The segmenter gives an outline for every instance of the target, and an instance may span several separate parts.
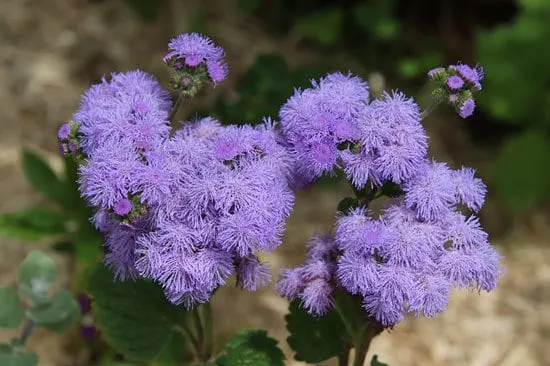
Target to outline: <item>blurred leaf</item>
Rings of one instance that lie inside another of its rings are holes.
[[[51,331],[58,332],[62,332],[72,325],[78,318],[80,311],[80,307],[69,291],[63,289],[54,295],[50,302],[39,304],[26,310],[28,318],[33,320],[37,325],[45,328]]]
[[[30,252],[20,265],[17,275],[17,281],[18,287],[25,297],[37,304],[49,302],[50,298],[47,292],[56,284],[58,277],[58,271],[54,261],[43,253],[35,250]]]
[[[157,357],[169,343],[181,318],[181,310],[166,299],[160,286],[141,278],[134,281],[116,281],[112,272],[101,263],[98,263],[90,278],[89,291],[94,300],[93,305],[93,311],[96,318],[96,326],[101,332],[106,342],[127,357],[144,360],[151,360]]]
[[[401,76],[406,79],[411,79],[426,74],[426,70],[429,70],[443,64],[444,60],[443,54],[439,52],[435,51],[429,51],[428,50],[421,52],[420,56],[414,57],[403,58],[397,63],[398,71]]]
[[[340,38],[343,18],[342,9],[335,7],[332,8],[324,9],[299,18],[295,25],[295,31],[304,38],[326,45],[334,45]]]
[[[404,194],[404,192],[400,187],[399,185],[393,182],[389,181],[382,186],[381,191],[380,193],[385,196],[393,198],[398,197]]]
[[[74,247],[79,270],[85,272],[91,269],[101,257],[102,253],[102,245],[99,233],[91,227],[85,227],[76,232],[74,236]]]
[[[388,41],[396,37],[400,31],[400,25],[394,14],[395,10],[396,2],[392,0],[388,0],[384,1],[364,1],[356,5],[353,10],[353,14],[356,24],[366,33],[382,40]]]
[[[44,208],[37,207],[25,209],[18,213],[12,214],[0,214],[0,235],[3,235],[23,240],[31,241],[38,240],[54,236],[58,236],[66,233],[65,226],[65,217],[58,213]]]
[[[370,366],[388,366],[388,364],[380,362],[377,355],[374,355],[371,360]]]
[[[337,209],[337,211],[341,212],[345,214],[349,211],[358,207],[358,203],[356,198],[350,197],[346,197],[339,202]]]
[[[26,149],[23,149],[22,154],[22,167],[25,175],[28,181],[35,189],[54,201],[65,207],[70,206],[70,202],[67,198],[67,187],[65,183],[59,179],[59,178],[45,160],[36,153]]]
[[[151,366],[178,366],[182,365],[182,360],[184,360],[186,355],[188,351],[187,347],[186,340],[182,335],[178,333],[174,333],[170,341],[155,360],[154,359]]]
[[[267,331],[263,330],[246,330],[240,332],[226,344],[221,356],[217,359],[216,364],[220,366],[246,366],[250,365],[259,366],[284,366],[284,354],[277,345],[277,341],[267,335]]]
[[[11,344],[0,343],[0,365],[5,366],[34,366],[38,365],[38,358],[36,354],[32,352],[28,352],[24,347],[19,345],[17,346],[13,344],[14,342]]]
[[[251,13],[258,9],[260,5],[262,0],[238,0],[237,3],[240,10],[247,13]]]
[[[0,327],[5,328],[14,329],[19,327],[23,319],[23,310],[17,292],[13,288],[6,286],[0,286]]]
[[[154,21],[159,16],[160,9],[164,2],[163,0],[126,0],[127,5],[139,16],[145,21]]]
[[[317,363],[339,355],[351,342],[344,325],[336,310],[333,309],[323,316],[315,317],[311,315],[301,306],[299,301],[292,301],[289,308],[289,313],[285,316],[286,326],[290,334],[286,341],[295,353],[294,357],[297,361],[301,361],[309,363]]]
[[[534,130],[530,130],[520,135],[514,136],[504,143],[494,165],[494,173],[493,177],[496,190],[504,201],[513,211],[518,212],[524,211],[539,203],[550,195],[550,171],[549,167],[550,149],[550,138],[543,133]]]

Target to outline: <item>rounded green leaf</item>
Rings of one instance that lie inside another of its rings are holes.
[[[287,328],[290,334],[287,339],[287,343],[295,352],[294,358],[298,361],[303,361],[309,363],[318,363],[328,359],[339,355],[352,342],[346,332],[346,329],[337,312],[333,309],[323,316],[319,317],[314,317],[308,314],[306,310],[300,306],[299,301],[293,301],[290,305],[289,312],[285,317]]]
[[[0,286],[0,327],[14,329],[19,327],[23,318],[23,312],[19,298],[18,294],[13,288],[6,286]]]
[[[240,332],[231,340],[227,343],[221,356],[217,359],[216,364],[220,366],[284,366],[284,354],[278,346],[276,340],[268,336],[266,331],[262,330],[246,330]]]
[[[17,283],[20,290],[27,298],[36,303],[44,303],[50,300],[48,293],[56,283],[58,278],[58,271],[55,263],[50,257],[39,251],[31,251],[20,265],[17,275]]]
[[[11,237],[23,240],[33,241],[60,235],[65,233],[65,217],[57,212],[42,208],[38,207],[25,209],[18,213],[12,214],[4,214],[0,215],[0,234]]]
[[[340,37],[343,18],[342,10],[338,7],[331,7],[333,8],[324,9],[298,19],[295,28],[296,32],[305,38],[318,42],[322,44],[329,45],[336,43]]]
[[[150,361],[157,357],[169,343],[174,333],[181,316],[181,309],[168,302],[159,286],[145,279],[129,280],[122,282],[115,280],[112,272],[100,262],[91,274],[89,286],[90,295],[94,298],[93,308],[96,319],[96,326],[102,333],[106,342],[127,357]]]
[[[515,212],[521,212],[534,206],[550,196],[550,138],[543,133],[532,130],[513,137],[504,143],[494,165],[493,181],[497,192],[505,203]]]
[[[38,358],[35,353],[26,351],[24,347],[13,345],[15,344],[0,344],[0,365],[5,366],[36,366],[38,363]]]
[[[50,302],[37,305],[27,310],[27,317],[35,322],[36,325],[43,327],[56,332],[61,332],[65,330],[77,320],[79,312],[79,308],[78,304],[74,299],[69,291],[62,289],[54,296]]]

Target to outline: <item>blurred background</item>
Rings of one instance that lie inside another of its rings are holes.
[[[155,74],[167,87],[169,75],[161,60],[166,51],[166,42],[178,33],[193,31],[205,33],[226,49],[230,72],[229,80],[205,92],[180,111],[181,119],[211,115],[226,123],[258,122],[266,115],[277,118],[278,109],[296,88],[329,71],[351,71],[369,80],[372,87],[400,88],[425,106],[428,102],[426,72],[434,67],[460,61],[484,66],[486,77],[474,116],[462,121],[450,107],[441,107],[424,122],[430,137],[431,154],[455,168],[465,165],[474,167],[489,186],[489,197],[480,217],[505,260],[506,273],[498,289],[490,294],[463,292],[454,294],[448,311],[436,319],[409,319],[376,339],[371,350],[391,366],[424,365],[550,365],[550,143],[550,0],[537,0],[59,0],[0,0],[0,284],[14,284],[17,265],[31,249],[39,248],[54,256],[62,269],[64,282],[79,292],[85,271],[100,253],[100,239],[87,222],[89,212],[76,193],[74,167],[57,156],[56,128],[70,117],[78,105],[80,93],[108,73],[140,68]],[[270,287],[251,295],[228,284],[214,299],[216,333],[219,343],[244,326],[267,328],[290,357],[283,318],[288,306]],[[339,200],[351,192],[338,178],[324,180],[317,188],[299,193],[295,211],[289,222],[284,245],[265,257],[276,271],[281,265],[300,264],[304,254],[304,243],[314,231],[330,229]],[[83,329],[59,335],[37,331],[30,340],[30,348],[39,354],[41,366],[74,366],[107,365],[117,357],[88,329],[90,318],[84,317]],[[1,331],[0,342],[8,341],[17,331]]]

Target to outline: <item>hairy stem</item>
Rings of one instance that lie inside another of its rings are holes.
[[[28,319],[22,331],[20,336],[19,341],[21,345],[25,345],[26,342],[33,332],[35,327],[35,324],[33,320],[29,319]]]
[[[183,92],[179,94],[177,99],[175,102],[168,118],[168,120],[171,124],[173,122],[175,117],[185,98]]]
[[[422,111],[420,115],[420,119],[423,120],[437,108],[443,101],[443,99],[441,98],[434,98],[428,106]]]
[[[371,343],[374,338],[383,331],[384,327],[380,323],[373,319],[370,319],[364,331],[360,333],[361,335],[356,339],[355,346],[355,353],[354,366],[363,366]]]
[[[184,321],[181,324],[174,326],[174,329],[182,334],[191,344],[192,345],[197,358],[199,357],[200,350],[200,346],[196,338],[191,330]]]
[[[200,316],[199,311],[197,306],[192,311],[193,319],[197,333],[198,353],[199,351],[198,357],[199,361],[205,362],[209,359],[205,357],[205,335],[204,330]]]
[[[213,349],[213,330],[212,311],[211,306],[209,302],[208,302],[203,305],[203,314],[205,333],[205,348],[204,346],[205,355],[209,360],[212,355]]]

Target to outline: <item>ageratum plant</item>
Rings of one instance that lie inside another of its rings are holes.
[[[475,214],[482,208],[487,188],[470,167],[453,168],[428,156],[428,139],[422,121],[434,106],[422,110],[413,99],[394,89],[371,101],[368,84],[357,75],[335,72],[312,82],[310,88],[298,90],[281,106],[278,121],[267,118],[257,125],[224,125],[210,117],[182,122],[174,121],[179,106],[209,83],[215,86],[226,78],[228,70],[223,49],[204,36],[193,32],[172,39],[164,61],[172,72],[171,85],[178,95],[175,102],[152,75],[139,70],[114,74],[86,90],[71,121],[59,128],[60,152],[79,163],[79,186],[82,197],[96,210],[92,221],[104,237],[105,261],[91,275],[90,288],[96,325],[107,341],[129,359],[154,360],[164,357],[169,343],[182,334],[192,357],[182,356],[173,364],[230,365],[284,365],[284,356],[274,340],[261,330],[242,331],[221,350],[213,351],[213,322],[209,304],[217,289],[235,275],[238,286],[251,291],[270,282],[270,270],[258,257],[259,252],[272,251],[280,245],[297,191],[314,184],[322,175],[344,173],[355,195],[341,200],[333,228],[307,241],[308,254],[302,266],[284,269],[275,287],[291,302],[286,321],[290,334],[288,342],[297,360],[315,363],[337,356],[341,365],[348,365],[351,347],[355,349],[353,365],[364,365],[371,339],[404,320],[406,313],[431,317],[445,311],[452,287],[491,291],[496,287],[501,273],[500,258]],[[447,101],[464,119],[475,109],[474,94],[482,88],[483,69],[459,63],[427,73],[434,86],[433,106]],[[369,208],[370,202],[384,196],[392,198],[380,212]]]

